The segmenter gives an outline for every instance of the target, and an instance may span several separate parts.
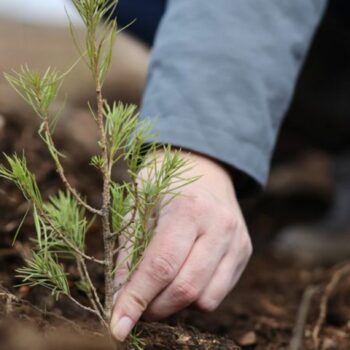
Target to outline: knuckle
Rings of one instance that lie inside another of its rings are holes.
[[[196,286],[192,283],[185,280],[184,280],[180,282],[179,282],[175,285],[173,289],[173,293],[172,293],[175,300],[181,303],[191,303],[195,301],[199,296],[200,292]]]
[[[118,280],[123,279],[129,274],[129,270],[127,266],[123,266],[119,268],[118,268],[115,274],[115,280]]]
[[[147,301],[141,296],[136,293],[132,291],[129,291],[128,297],[129,296],[128,300],[130,304],[130,309],[135,310],[136,308],[140,314],[144,312],[146,309],[148,305]]]
[[[149,273],[152,278],[157,280],[159,282],[166,284],[170,283],[172,281],[176,274],[176,267],[173,259],[169,253],[169,255],[163,254],[165,255],[160,255],[153,258],[152,259],[150,265]]]
[[[197,218],[205,214],[208,208],[207,198],[196,191],[192,191],[192,192],[187,193],[181,198],[181,202],[179,204],[184,215],[191,218]]]
[[[229,232],[231,233],[237,229],[238,225],[238,220],[235,216],[232,210],[226,208],[221,211],[221,219],[220,217],[221,223],[225,232]]]
[[[247,254],[248,259],[252,256],[253,252],[253,246],[252,241],[248,234],[247,235],[246,241],[245,243],[245,247]]]
[[[242,260],[244,263],[248,262],[253,253],[253,246],[252,241],[247,231],[245,231],[241,239],[241,250],[240,248]]]

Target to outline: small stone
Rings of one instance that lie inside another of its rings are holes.
[[[251,346],[256,345],[257,341],[257,337],[255,332],[254,331],[250,331],[241,336],[240,339],[238,341],[239,345],[243,346]]]
[[[28,286],[21,286],[18,291],[18,294],[19,298],[25,298],[27,297],[30,290],[30,287]]]

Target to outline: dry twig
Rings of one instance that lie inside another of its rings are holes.
[[[289,346],[289,350],[301,350],[303,347],[303,343],[305,328],[306,323],[309,312],[311,302],[314,295],[317,291],[318,287],[312,285],[312,286],[307,287],[303,294],[301,302],[299,307],[297,316],[296,321],[293,332],[293,336],[290,342]]]
[[[346,263],[346,264],[339,267],[335,268],[334,272],[330,280],[326,286],[323,293],[320,304],[320,309],[319,316],[312,332],[312,337],[315,350],[318,350],[320,345],[320,333],[326,318],[327,312],[328,304],[330,297],[340,281],[345,275],[350,273],[350,263]]]
[[[19,298],[4,287],[0,284],[0,298],[4,298],[6,301],[6,311],[8,315],[8,307],[9,299],[11,302],[11,312],[13,309],[14,304],[17,304],[24,305],[28,306],[33,310],[44,316],[47,316],[55,318],[58,320],[62,321],[67,324],[68,324],[79,333],[83,333],[83,329],[75,322],[64,317],[56,312],[52,312],[45,310],[42,309],[38,307],[26,300],[22,299]]]

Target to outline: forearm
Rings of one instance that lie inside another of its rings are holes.
[[[142,117],[153,117],[160,135],[159,141],[176,145],[213,157],[246,174],[260,184],[265,184],[269,169],[269,163],[277,132],[292,95],[295,82],[314,30],[322,14],[325,1],[314,0],[278,1],[263,2],[256,0],[220,0],[213,2],[178,0],[170,0],[167,11],[160,27],[153,53],[152,62],[142,108]]]

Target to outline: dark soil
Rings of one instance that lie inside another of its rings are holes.
[[[299,217],[313,218],[324,209],[327,200],[308,193],[307,197],[295,197],[293,201],[276,197],[263,197],[246,203],[246,216],[255,242],[256,252],[237,288],[230,294],[220,308],[213,313],[204,315],[192,310],[186,310],[162,324],[139,325],[147,349],[239,349],[238,344],[244,349],[268,350],[287,349],[292,336],[297,313],[304,291],[311,285],[322,286],[313,298],[304,331],[305,349],[314,349],[311,337],[311,333],[318,317],[323,287],[330,281],[333,271],[331,267],[308,268],[297,262],[272,255],[269,244],[277,229]],[[33,221],[28,217],[24,224],[17,242],[12,246],[13,237],[22,218],[27,209],[27,205],[16,188],[4,180],[0,180],[0,284],[14,295],[10,298],[4,291],[0,291],[0,350],[43,349],[116,349],[101,332],[98,323],[63,299],[56,302],[45,290],[13,287],[19,283],[15,276],[15,269],[23,264],[23,259],[30,255],[30,238],[33,233]],[[61,185],[46,151],[36,135],[35,128],[19,115],[6,115],[4,117],[5,126],[0,131],[0,150],[7,153],[20,152],[25,149],[30,168],[34,170],[41,188],[47,196],[58,189]],[[332,294],[323,327],[320,334],[322,349],[350,349],[350,278],[344,277]],[[97,205],[100,186],[96,173],[82,165],[86,158],[75,156],[73,162],[66,164],[71,181]],[[99,244],[93,231],[88,241],[97,257]],[[94,270],[93,274],[102,292],[102,271]],[[58,136],[57,141],[62,146],[70,143]],[[70,273],[74,276],[74,268],[68,266]],[[304,211],[306,198],[308,210]],[[83,296],[76,295],[83,301]]]

